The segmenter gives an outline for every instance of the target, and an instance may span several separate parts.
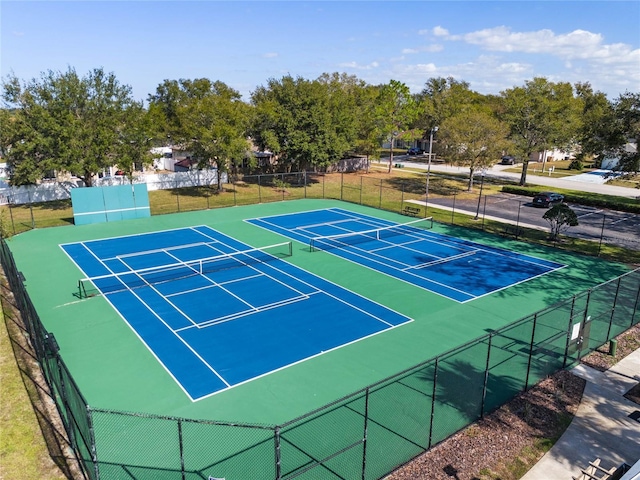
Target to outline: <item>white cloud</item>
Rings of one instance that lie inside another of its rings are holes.
[[[441,37],[444,37],[449,36],[449,31],[446,29],[440,26],[435,26],[432,31],[433,35]]]
[[[443,45],[439,44],[432,44],[428,45],[415,48],[406,48],[402,50],[402,54],[416,54],[426,52],[438,52],[443,50]]]
[[[269,52],[264,54],[263,53],[263,58],[274,58],[279,56],[278,53],[273,52]]]
[[[379,63],[375,61],[372,62],[366,65],[361,65],[354,61],[350,62],[348,62],[340,63],[339,66],[343,68],[348,68],[356,70],[370,70],[379,67]]]
[[[565,61],[581,59],[604,64],[625,64],[637,67],[640,61],[640,49],[633,50],[630,45],[619,43],[605,45],[603,35],[579,29],[565,34],[557,34],[548,29],[526,32],[513,32],[509,27],[500,26],[459,35],[445,35],[446,39],[452,41],[462,41],[469,44],[478,46],[486,50],[510,53],[519,52],[533,54],[550,54]]]

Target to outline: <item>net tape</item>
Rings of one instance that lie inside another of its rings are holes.
[[[292,255],[292,242],[284,242],[278,244],[235,252],[184,262],[178,262],[166,265],[122,272],[80,279],[78,283],[78,297],[84,298],[102,294],[110,294],[187,278],[193,276],[269,262]]]
[[[335,248],[340,248],[344,246],[355,245],[368,242],[372,240],[380,240],[386,238],[391,238],[398,235],[412,234],[423,229],[433,227],[433,217],[427,217],[400,224],[396,224],[363,231],[345,233],[341,234],[315,237],[310,239],[310,251],[321,250],[327,250]]]

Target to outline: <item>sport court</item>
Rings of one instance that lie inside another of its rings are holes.
[[[86,277],[78,282],[77,297],[91,301],[97,296],[104,297],[131,328],[191,399],[195,401],[310,358],[409,322],[409,318],[282,260],[293,254],[290,241],[256,249],[206,226],[201,226],[64,244],[60,246]]]
[[[401,224],[338,208],[318,210],[250,219],[250,223],[299,241],[309,244],[310,251],[322,250],[456,301],[464,303],[559,269],[566,265],[503,249],[492,247],[431,231],[433,223],[431,218],[420,219]]]

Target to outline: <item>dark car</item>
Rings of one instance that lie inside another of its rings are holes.
[[[516,159],[512,156],[503,156],[500,163],[503,165],[515,165],[516,163]]]
[[[564,201],[564,197],[562,194],[551,192],[542,192],[534,196],[532,204],[536,207],[549,207],[553,205],[561,203]]]
[[[422,155],[424,152],[425,151],[421,149],[416,147],[412,147],[407,150],[407,155]]]

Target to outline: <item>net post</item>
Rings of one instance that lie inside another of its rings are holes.
[[[292,256],[293,254],[293,248],[292,243],[290,240],[288,243],[288,256]]]
[[[84,283],[81,278],[79,281],[78,279],[78,298],[86,298],[86,290],[84,286]]]

